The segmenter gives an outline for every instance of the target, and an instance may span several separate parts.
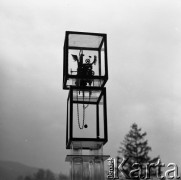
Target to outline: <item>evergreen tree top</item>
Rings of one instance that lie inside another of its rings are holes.
[[[139,163],[145,163],[149,161],[150,161],[150,157],[148,155],[149,151],[151,151],[151,147],[149,145],[148,147],[148,142],[149,141],[145,140],[145,136],[148,134],[145,132],[142,133],[142,132],[141,128],[138,128],[138,125],[135,123],[134,122],[131,126],[131,128],[128,134],[126,134],[126,135],[122,143],[121,142],[121,146],[119,149],[118,153],[120,153],[123,157],[132,159],[132,161]]]

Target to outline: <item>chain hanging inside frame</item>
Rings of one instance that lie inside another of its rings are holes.
[[[83,106],[83,116],[82,125],[80,122],[79,109],[79,104],[77,103],[77,117],[79,129],[83,130],[81,129],[89,127],[87,126],[89,125],[85,124],[85,112],[86,108],[90,105],[85,105],[84,102],[82,108]],[[83,102],[84,100],[84,91],[82,91],[83,95]],[[78,102],[78,89],[77,91],[77,100]]]

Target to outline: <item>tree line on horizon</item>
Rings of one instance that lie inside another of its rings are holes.
[[[67,180],[69,179],[68,176],[65,175],[60,173],[59,175],[56,175],[50,170],[39,169],[37,172],[32,175],[27,175],[23,177],[24,176],[20,176],[16,179],[19,180]]]

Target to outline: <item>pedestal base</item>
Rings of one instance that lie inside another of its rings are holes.
[[[71,163],[71,180],[103,180],[105,179],[104,168],[104,161],[110,157],[109,155],[67,155],[66,157],[66,161]]]

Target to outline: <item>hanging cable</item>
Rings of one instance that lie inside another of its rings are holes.
[[[84,103],[83,104],[83,117],[82,126],[80,123],[79,109],[79,104],[77,103],[77,116],[79,129],[83,130],[81,129],[89,127],[87,126],[89,125],[85,124],[85,110],[89,105],[89,103],[86,107]],[[78,102],[78,90],[77,92],[77,100]],[[84,91],[83,93],[83,102],[84,100]]]

